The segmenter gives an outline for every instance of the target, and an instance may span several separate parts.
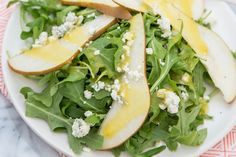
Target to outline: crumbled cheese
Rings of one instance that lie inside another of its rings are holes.
[[[148,55],[152,55],[153,53],[153,49],[151,48],[146,48],[146,52]]]
[[[185,101],[188,100],[189,96],[189,94],[187,92],[183,91],[181,92],[181,96]]]
[[[34,47],[40,47],[46,44],[48,40],[48,33],[46,32],[42,32],[39,36],[39,38],[35,40],[35,43],[31,46]]]
[[[90,13],[92,14],[87,15],[87,18],[95,17],[97,15],[94,13]]]
[[[191,82],[191,77],[188,73],[184,73],[181,79],[183,82],[183,83],[187,84]]]
[[[111,92],[112,88],[112,86],[110,85],[106,85],[105,90],[109,92]]]
[[[66,17],[65,20],[66,22],[75,23],[77,22],[78,18],[74,12],[69,12]]]
[[[83,147],[83,151],[88,153],[92,151],[91,149],[87,147]]]
[[[100,55],[100,50],[95,50],[94,53],[95,56]]]
[[[132,41],[134,37],[134,34],[130,32],[126,32],[123,36],[122,40],[124,43],[128,41]]]
[[[59,26],[53,26],[52,29],[52,36],[54,36],[56,38],[60,38],[64,36],[66,32],[70,31],[75,25],[78,21],[79,18],[74,14],[76,13],[71,12],[70,11],[67,15],[63,24]]]
[[[129,64],[125,64],[125,67],[124,65],[123,69],[125,72],[129,72],[130,71],[129,66]]]
[[[116,71],[117,69],[117,72],[121,73],[119,72],[123,72],[122,71],[121,67],[117,67]]]
[[[117,101],[118,104],[123,104],[122,98],[118,93],[120,89],[120,82],[117,78],[114,82],[113,86],[112,84],[111,96],[114,101]]]
[[[168,112],[174,114],[178,112],[180,100],[179,96],[177,96],[177,94],[171,91],[164,89],[160,89],[159,91],[158,89],[157,95],[158,97],[163,99],[165,101],[159,105],[160,109],[165,110],[166,108]]]
[[[87,111],[84,113],[85,117],[89,117],[93,115],[94,114],[90,111]]]
[[[113,100],[119,102],[117,103],[122,104],[122,101],[120,96],[119,96],[117,91],[116,90],[112,90],[111,95],[111,96]]]
[[[87,99],[91,99],[93,94],[92,93],[91,91],[87,90],[85,90],[84,93],[84,97]]]
[[[101,81],[99,81],[93,85],[92,86],[93,89],[97,92],[103,89],[105,89],[105,83]]]
[[[124,45],[123,48],[128,56],[129,56],[130,52],[130,46]]]
[[[119,30],[122,28],[119,26],[116,28]]]
[[[122,61],[126,60],[125,59],[125,54],[122,54],[121,57]]]
[[[75,137],[80,138],[85,136],[89,133],[90,129],[90,125],[86,123],[83,119],[75,119],[73,124],[72,127],[72,135]]]
[[[118,91],[120,88],[120,82],[117,78],[114,82],[114,83],[112,87],[114,89]]]
[[[163,15],[160,20],[159,18],[157,21],[157,23],[160,27],[163,33],[162,36],[163,38],[167,38],[171,37],[172,34],[171,29],[170,20],[169,19],[164,17]]]
[[[165,64],[165,62],[161,59],[159,59],[159,62],[161,66],[164,66]]]

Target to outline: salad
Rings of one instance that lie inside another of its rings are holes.
[[[64,0],[60,1],[54,0],[11,0],[9,5],[19,2],[22,28],[21,39],[31,44],[28,49],[22,50],[20,54],[9,59],[9,67],[14,71],[38,82],[38,86],[42,88],[42,92],[36,92],[28,87],[23,87],[20,91],[25,98],[26,116],[45,120],[52,131],[67,133],[70,147],[76,155],[83,151],[100,150],[108,150],[118,157],[123,151],[134,157],[151,157],[165,150],[176,151],[180,144],[193,147],[201,145],[207,137],[207,128],[200,127],[204,122],[213,118],[208,113],[208,104],[212,97],[219,91],[223,93],[225,100],[229,103],[233,101],[236,95],[236,64],[231,52],[220,37],[210,30],[210,24],[205,21],[208,15],[204,8],[203,1],[199,1],[204,9],[198,9],[197,13],[192,13],[194,6],[194,0],[190,0],[186,3],[179,0],[143,0],[137,1],[113,0]],[[218,64],[223,57],[228,64],[221,68]],[[206,93],[206,86],[210,86],[212,90]]]

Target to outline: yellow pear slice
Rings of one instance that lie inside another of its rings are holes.
[[[183,27],[182,34],[184,38],[194,50],[200,58],[202,63],[204,64],[208,71],[212,79],[215,84],[222,92],[226,101],[229,102],[233,101],[236,96],[236,64],[231,52],[227,46],[221,38],[217,34],[210,30],[198,24],[190,18],[183,12],[181,7],[176,5],[168,0],[159,0],[155,2],[157,2],[160,9],[163,15],[169,19],[172,25],[175,29],[180,31],[182,23]]]
[[[130,19],[132,16],[127,9],[118,5],[111,0],[61,0],[61,1],[63,4],[76,5],[84,7],[88,7],[96,9],[99,11],[103,12],[105,14],[116,17],[117,18],[126,19]]]
[[[113,0],[114,2],[118,4],[131,10],[134,10],[140,12],[149,12],[151,8],[146,4],[142,1],[144,0]]]
[[[8,63],[11,69],[16,72],[21,74],[28,75],[36,75],[43,74],[51,72],[60,68],[66,64],[69,63],[78,55],[80,48],[84,46],[87,42],[96,38],[106,30],[110,26],[116,22],[115,18],[110,16],[105,15],[101,15],[95,19],[82,25],[75,28],[71,31],[66,34],[63,38],[49,42],[47,45],[38,48],[34,48],[27,50],[20,54],[14,57],[9,59]]]
[[[129,62],[129,66],[130,72],[135,71],[141,74],[139,80],[134,80],[129,77],[129,72],[125,72],[120,80],[121,90],[118,92],[123,93],[122,99],[123,97],[123,103],[121,103],[114,101],[111,108],[102,124],[99,132],[104,138],[104,142],[102,150],[110,149],[118,146],[125,142],[129,138],[140,128],[145,120],[149,110],[150,104],[150,95],[146,77],[146,70],[145,47],[145,39],[144,24],[143,19],[141,13],[132,18],[130,22],[131,24],[130,30],[134,35],[134,42],[131,47],[130,54]],[[127,78],[129,83],[126,82],[124,78]]]
[[[120,5],[130,9],[133,10],[141,12],[151,12],[155,14],[158,14],[159,10],[159,7],[155,0],[112,0],[115,2]],[[180,7],[185,9],[183,10],[182,10],[185,14],[194,19],[197,20],[201,17],[204,11],[204,0],[172,0],[170,1],[176,4],[176,6],[182,6]],[[188,7],[191,6],[190,8]]]

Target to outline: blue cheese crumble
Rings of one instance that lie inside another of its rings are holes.
[[[73,124],[72,127],[72,135],[77,138],[80,138],[85,136],[89,133],[90,129],[90,125],[86,123],[83,119],[75,119]]]
[[[169,38],[173,35],[172,34],[171,28],[170,21],[169,19],[164,17],[165,16],[161,16],[161,19],[159,19],[158,18],[157,23],[160,27],[163,33],[161,36],[164,38]]]
[[[160,105],[159,104],[160,109],[165,110],[166,108],[168,112],[172,114],[176,114],[178,112],[180,100],[179,96],[175,93],[169,90],[165,89],[161,89],[157,91],[157,97],[158,97],[164,100],[163,101]]]

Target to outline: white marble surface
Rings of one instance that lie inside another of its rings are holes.
[[[0,156],[3,157],[59,157],[59,154],[53,149],[44,142],[36,135],[32,132],[30,128],[24,123],[15,110],[12,104],[8,101],[1,95],[0,96]]]
[[[3,157],[59,157],[59,155],[54,149],[49,146],[36,135],[32,132],[32,131],[22,120],[9,101],[1,95],[0,96],[0,156]],[[234,11],[236,12],[236,5],[231,5]]]

